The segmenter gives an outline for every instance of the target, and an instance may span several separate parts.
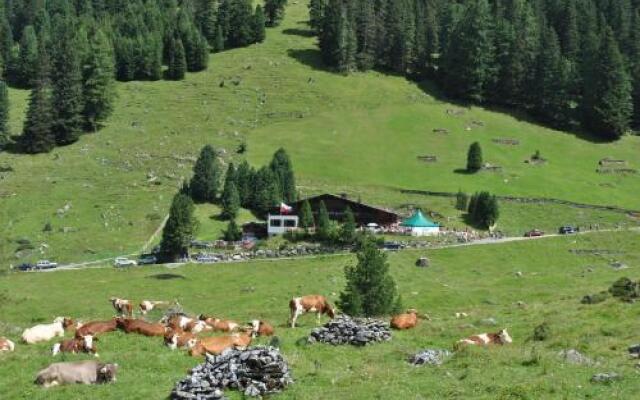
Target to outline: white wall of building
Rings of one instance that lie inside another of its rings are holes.
[[[411,236],[435,236],[439,234],[440,232],[440,228],[438,227],[415,227],[410,229],[410,232]]]
[[[269,236],[281,235],[289,231],[296,230],[299,225],[299,217],[295,215],[269,215],[267,223],[268,233]]]

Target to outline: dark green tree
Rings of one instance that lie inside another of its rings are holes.
[[[171,206],[168,220],[163,230],[160,248],[161,259],[165,262],[172,262],[181,257],[187,256],[191,240],[193,239],[197,228],[197,222],[194,217],[194,211],[195,207],[193,201],[189,197],[179,193],[174,196]]]
[[[167,78],[173,80],[184,80],[186,73],[187,65],[184,47],[180,38],[175,38],[171,40],[171,45],[169,51],[169,56],[167,74]]]
[[[10,141],[10,133],[8,124],[9,110],[9,103],[7,86],[4,81],[0,80],[0,150],[4,149],[8,145]]]
[[[268,26],[273,27],[278,26],[281,22],[284,17],[287,0],[264,0],[264,11],[266,18],[266,22]]]
[[[324,16],[324,11],[326,4],[326,0],[311,0],[309,4],[310,25],[317,33],[321,29],[322,25],[322,21]]]
[[[466,211],[468,207],[469,198],[467,194],[461,191],[459,191],[456,196],[456,209],[462,211]]]
[[[254,25],[253,23],[254,30],[254,40],[256,43],[260,43],[264,41],[266,37],[266,22],[265,15],[263,9],[260,5],[257,5],[255,10],[254,17]]]
[[[225,48],[225,37],[224,35],[222,26],[219,25],[216,30],[215,40],[213,46],[214,51],[217,52],[223,51]]]
[[[309,201],[305,200],[302,205],[299,216],[300,220],[300,226],[308,232],[309,229],[314,227],[315,225],[313,214]]]
[[[500,215],[498,201],[496,197],[491,195],[487,192],[481,192],[473,195],[469,202],[468,214],[472,222],[481,228],[488,229],[495,225]]]
[[[251,196],[255,172],[251,167],[245,159],[239,166],[236,171],[236,184],[240,199],[240,203],[243,207],[250,208]]]
[[[222,207],[222,217],[229,219],[236,219],[240,206],[240,199],[236,185],[235,179],[226,179],[221,199]]]
[[[277,182],[278,190],[278,197],[286,203],[294,203],[297,199],[297,195],[294,171],[291,161],[286,151],[282,148],[281,148],[275,152],[271,162],[270,167],[274,174]]]
[[[198,203],[213,203],[216,201],[221,173],[220,168],[215,151],[210,145],[206,145],[202,149],[200,154],[194,166],[194,173],[189,185],[191,191],[191,195],[194,201]]]
[[[340,231],[340,239],[342,243],[348,245],[353,244],[356,238],[356,231],[357,227],[354,215],[350,207],[347,207],[345,211],[344,218]]]
[[[20,43],[17,77],[19,86],[32,87],[38,66],[37,64],[39,59],[38,52],[38,41],[34,27],[28,24],[24,29]]]
[[[345,267],[346,289],[341,293],[338,305],[343,312],[352,316],[365,316],[370,317],[387,315],[399,311],[401,305],[394,280],[390,273],[386,254],[379,250],[372,239],[365,239],[357,256],[357,265]]]
[[[229,30],[226,39],[227,42],[225,47],[242,47],[253,43],[254,37],[254,29],[253,8],[251,0],[232,0],[227,2],[228,4],[228,24]]]
[[[196,0],[195,10],[194,15],[198,26],[203,35],[206,39],[211,47],[215,48],[218,25],[217,24],[217,18],[218,0]]]
[[[473,173],[478,172],[482,168],[483,160],[482,150],[479,142],[474,142],[470,147],[468,151],[467,160],[467,166],[466,171]]]
[[[236,242],[241,240],[242,238],[242,231],[238,226],[235,220],[236,219],[231,219],[228,224],[223,237],[225,241],[232,242]]]
[[[107,36],[101,29],[97,28],[90,36],[89,43],[90,50],[84,63],[83,68],[83,83],[84,105],[83,116],[88,129],[94,131],[112,114],[116,95],[115,88],[115,76],[114,65],[115,61],[114,57],[113,48]]]
[[[266,167],[262,167],[255,175],[253,182],[251,198],[251,208],[258,216],[266,216],[271,208],[277,205],[282,199],[279,194],[279,187],[277,178],[271,168]]]
[[[319,203],[318,215],[316,223],[316,235],[319,240],[323,241],[327,241],[331,240],[332,234],[332,225],[324,200]]]

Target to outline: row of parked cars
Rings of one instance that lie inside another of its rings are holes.
[[[137,259],[139,260],[134,260],[124,256],[115,258],[114,263],[114,267],[119,268],[123,268],[141,265],[150,265],[157,264],[158,260],[157,255],[150,253],[148,254],[143,254]]]
[[[47,260],[41,260],[34,264],[29,263],[25,263],[21,264],[16,268],[21,271],[45,270],[49,269],[53,269],[58,267],[58,263]]]
[[[568,226],[563,226],[559,228],[559,234],[564,235],[574,234],[579,233],[579,228],[567,225]],[[534,229],[525,233],[525,237],[541,237],[545,235],[545,232],[538,229]]]

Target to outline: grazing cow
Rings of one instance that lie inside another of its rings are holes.
[[[143,300],[139,305],[140,311],[142,315],[146,315],[146,314],[154,309],[159,306],[165,306],[169,305],[169,302],[165,301],[155,301]]]
[[[418,320],[417,311],[414,309],[409,309],[405,313],[393,316],[390,322],[391,327],[395,329],[402,330],[411,329],[417,326]]]
[[[4,337],[0,337],[0,352],[9,351],[9,352],[13,352],[15,348],[15,343],[10,340],[9,339]]]
[[[170,330],[165,333],[164,338],[164,344],[173,350],[180,348],[185,348],[190,349],[194,347],[198,339],[193,333],[179,330]]]
[[[112,319],[107,321],[92,321],[85,324],[76,329],[75,336],[77,338],[81,338],[88,335],[96,335],[102,333],[112,332],[117,330],[117,318]]]
[[[506,329],[504,329],[496,333],[485,333],[471,336],[467,338],[461,340],[456,343],[456,349],[466,345],[477,345],[481,346],[494,345],[503,345],[512,343],[512,339]]]
[[[320,323],[321,314],[327,314],[332,320],[335,316],[335,311],[331,305],[329,304],[324,296],[316,295],[307,295],[309,296],[297,297],[292,299],[289,304],[291,315],[290,319],[291,327],[294,328],[298,317],[306,313],[316,313],[317,317],[317,323]]]
[[[63,341],[55,344],[52,348],[52,355],[55,356],[60,353],[70,353],[74,354],[83,353],[92,353],[95,357],[99,357],[94,341],[98,341],[98,338],[91,335],[86,335],[81,338],[75,338]]]
[[[232,348],[245,349],[251,344],[252,338],[250,332],[245,332],[241,333],[237,333],[229,336],[209,337],[198,340],[195,343],[189,351],[189,354],[194,357],[200,356],[207,353],[218,355],[228,349]]]
[[[468,317],[468,314],[464,312],[457,312],[456,311],[455,316],[457,319],[466,318]]]
[[[187,330],[187,328],[191,323],[195,321],[195,319],[187,316],[183,314],[176,314],[169,316],[165,316],[159,321],[164,324],[168,327],[175,330]]]
[[[206,316],[201,314],[198,317],[199,320],[205,322],[209,326],[215,331],[224,332],[228,332],[228,333],[236,331],[240,326],[238,323],[230,320],[220,320],[222,319]]]
[[[118,314],[118,316],[124,316],[133,317],[133,306],[131,301],[129,300],[113,297],[111,297],[110,300],[114,308]]]
[[[163,325],[159,323],[150,323],[146,321],[138,319],[118,318],[117,323],[118,327],[127,333],[137,333],[146,336],[164,336],[168,328]]]
[[[50,324],[42,324],[34,326],[35,327],[25,329],[22,335],[22,340],[28,344],[34,344],[39,342],[48,341],[57,336],[63,337],[65,330],[74,325],[74,321],[69,318],[58,317]]]
[[[108,383],[116,380],[116,375],[118,368],[118,364],[103,363],[93,360],[86,361],[64,362],[52,364],[38,373],[36,378],[35,383],[46,388],[59,385],[68,384],[95,384]]]
[[[274,333],[274,328],[268,323],[264,321],[260,320],[252,320],[250,323],[251,332],[253,337],[262,336],[272,336]]]

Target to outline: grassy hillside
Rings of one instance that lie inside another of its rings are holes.
[[[273,322],[282,341],[282,349],[293,370],[296,383],[278,399],[362,399],[379,398],[536,399],[633,398],[640,388],[633,361],[626,356],[626,347],[640,340],[636,327],[637,306],[610,299],[600,305],[586,306],[578,304],[581,297],[607,288],[615,279],[625,275],[636,278],[640,257],[637,232],[548,239],[500,245],[429,251],[433,266],[427,270],[414,267],[414,260],[424,253],[406,252],[390,255],[391,269],[407,307],[415,307],[433,318],[412,331],[395,333],[392,342],[365,348],[296,345],[316,324],[313,316],[302,317],[299,329],[285,328],[289,297],[304,293],[325,293],[334,301],[344,285],[342,267],[355,261],[350,257],[186,267],[178,269],[156,267],[127,270],[95,269],[67,272],[11,274],[0,280],[0,333],[16,340],[23,328],[64,313],[81,319],[108,318],[113,314],[107,299],[114,295],[137,299],[178,299],[188,312],[204,312],[244,321],[257,316]],[[14,354],[0,354],[0,391],[5,399],[58,399],[79,398],[114,399],[164,399],[174,383],[199,361],[162,347],[161,340],[116,333],[105,335],[98,344],[101,359],[118,362],[122,369],[117,384],[95,387],[66,387],[43,391],[31,384],[35,373],[52,361],[48,352],[50,344],[19,345]],[[422,348],[450,348],[459,337],[507,326],[515,341],[510,347],[465,350],[440,368],[414,368],[405,363],[406,357]],[[622,251],[615,257],[632,268],[621,272],[610,268],[611,257],[574,255],[570,249],[598,249]],[[598,366],[577,366],[560,362],[556,353],[571,347],[598,361]],[[623,375],[623,380],[608,386],[588,383],[593,373],[613,370]],[[545,321],[551,326],[550,340],[536,343],[529,340],[535,326]],[[496,318],[498,327],[482,325],[485,318]],[[456,320],[453,313],[469,312],[469,319]],[[71,356],[67,359],[82,359],[86,356]]]
[[[213,55],[208,72],[190,75],[182,82],[143,82],[119,83],[115,114],[100,133],[84,136],[78,143],[41,156],[0,154],[0,166],[12,166],[13,172],[4,173],[0,185],[0,263],[4,265],[47,256],[65,262],[92,259],[136,252],[157,228],[181,179],[190,175],[191,161],[205,142],[227,150],[227,159],[239,160],[234,150],[242,141],[248,142],[248,161],[262,166],[279,146],[285,146],[292,157],[302,193],[347,191],[367,201],[394,207],[413,202],[454,218],[447,223],[462,225],[448,200],[405,197],[396,191],[402,188],[454,191],[487,189],[502,194],[556,197],[575,201],[638,208],[637,195],[640,190],[640,176],[600,175],[595,173],[597,161],[606,156],[628,160],[631,168],[638,168],[639,137],[628,137],[614,144],[597,144],[570,134],[549,130],[504,114],[476,108],[464,109],[436,98],[428,87],[376,72],[341,76],[323,69],[318,51],[305,23],[307,16],[306,2],[291,2],[283,26],[269,30],[266,43]],[[502,228],[519,233],[538,224],[538,215],[555,215],[543,228],[550,229],[561,223],[605,221],[612,224],[626,219],[618,214],[585,212],[564,207],[532,207],[504,205]],[[454,172],[464,167],[467,147],[475,139],[482,143],[487,161],[504,167],[503,172],[470,176]],[[28,92],[10,90],[12,131],[20,132]],[[523,163],[538,148],[550,163],[535,167]],[[14,256],[20,239],[28,239],[35,250]],[[493,138],[513,138],[521,141],[519,147],[494,144]],[[421,155],[438,155],[439,163],[427,164],[415,159]],[[462,110],[459,116],[448,115],[449,110]],[[433,133],[438,128],[448,129],[449,134]],[[42,232],[48,222],[54,230]],[[68,204],[68,212],[57,213]]]

